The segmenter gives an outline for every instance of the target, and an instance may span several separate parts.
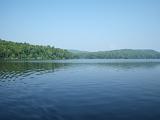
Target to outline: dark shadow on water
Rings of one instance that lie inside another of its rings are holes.
[[[65,65],[63,64],[46,63],[38,63],[22,62],[0,62],[0,79],[7,79],[11,78],[24,77],[28,76],[32,74],[40,75],[51,72],[54,72],[59,69],[63,67],[65,67]]]

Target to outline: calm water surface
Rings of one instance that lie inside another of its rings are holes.
[[[160,60],[67,60],[57,61],[39,61],[21,62],[23,61],[15,62],[0,62],[0,120],[160,120]]]

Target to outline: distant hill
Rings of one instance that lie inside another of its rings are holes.
[[[160,59],[160,52],[152,50],[146,49],[147,50],[143,49],[142,50],[140,49],[136,50],[130,49],[123,49],[119,50],[115,50],[107,51],[89,52],[83,52],[85,51],[78,52],[74,53],[76,52],[73,52],[74,56],[78,57],[77,58],[95,59],[99,58],[97,59]]]
[[[27,60],[34,59],[48,59],[46,60],[53,59],[160,59],[160,52],[152,50],[146,49],[147,50],[142,50],[124,49],[119,50],[103,51],[93,52],[74,50],[68,50],[57,48],[56,48],[49,46],[32,45],[27,43],[19,43],[15,42],[7,41],[0,39],[0,59],[21,59],[29,59]]]
[[[71,50],[73,49],[67,51],[70,51],[68,52],[75,53],[88,53],[88,51],[75,50]]]

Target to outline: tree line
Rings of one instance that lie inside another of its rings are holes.
[[[82,51],[78,51],[68,50],[52,47],[54,46],[52,46],[32,45],[27,43],[19,43],[15,42],[7,41],[0,39],[0,59],[14,59],[12,60],[19,59],[26,59],[30,60],[33,59],[38,60],[63,59],[160,59],[160,52],[159,52],[152,50],[138,50],[126,49],[107,51],[92,52]]]
[[[31,45],[27,43],[19,43],[15,42],[7,41],[0,39],[0,59],[67,59],[72,58],[72,53],[64,49],[56,48],[52,46],[47,46],[35,45]]]
[[[92,59],[98,59],[96,58],[101,59],[160,59],[160,52],[159,52],[152,50],[138,50],[126,49],[122,49],[120,50],[115,50],[107,51],[91,52],[78,52],[74,53],[77,58]]]

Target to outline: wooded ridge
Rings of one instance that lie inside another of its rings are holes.
[[[32,45],[27,43],[20,43],[8,41],[0,39],[0,59],[9,59],[13,60],[18,59],[29,59],[27,60],[34,59],[42,60],[61,59],[160,59],[160,52],[153,50],[148,49],[140,50],[142,49],[137,50],[129,49],[113,50],[109,51],[104,51],[92,52],[73,50],[68,50],[64,49],[56,48],[52,46]]]

